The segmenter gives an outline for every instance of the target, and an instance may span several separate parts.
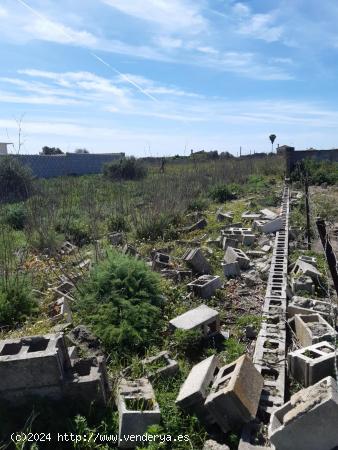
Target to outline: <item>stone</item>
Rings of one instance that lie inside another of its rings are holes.
[[[76,346],[80,348],[83,352],[98,356],[99,355],[103,355],[102,347],[99,339],[91,333],[89,329],[83,325],[79,325],[69,332],[66,337],[71,344]]]
[[[297,337],[301,345],[305,347],[315,344],[315,343],[327,340],[330,341],[334,340],[337,334],[331,326],[320,314],[316,313],[317,314],[308,314],[304,315],[298,314],[295,315],[295,328]]]
[[[70,358],[66,345],[63,333],[56,333],[46,335],[25,337],[18,339],[11,339],[0,341],[0,399],[5,402],[9,402],[14,405],[26,402],[32,397],[41,397],[53,400],[74,401],[78,406],[79,410],[86,408],[93,402],[104,406],[109,402],[110,389],[104,357],[82,358]]]
[[[203,254],[200,248],[196,248],[194,249],[190,249],[186,251],[182,258],[188,265],[190,267],[197,273],[200,274],[210,274],[211,270],[211,267],[209,263]]]
[[[224,260],[228,263],[238,262],[240,268],[242,269],[246,269],[248,268],[250,263],[250,259],[247,256],[241,249],[230,247],[228,247],[225,253]]]
[[[205,442],[202,450],[230,450],[230,448],[225,444],[221,444],[216,441],[209,439],[206,441]]]
[[[235,277],[239,276],[241,272],[240,269],[239,263],[237,261],[230,263],[221,263],[223,271],[225,277]]]
[[[188,284],[188,288],[192,290],[194,294],[202,298],[209,298],[215,295],[216,290],[222,287],[222,284],[219,276],[205,275],[201,275],[198,279],[193,281]]]
[[[288,366],[289,372],[293,377],[293,378],[299,382],[305,387],[307,387],[316,383],[327,376],[335,376],[335,359],[338,364],[338,355],[335,351],[334,345],[328,342],[324,341],[310,346],[288,353]]]
[[[135,380],[131,380],[121,379],[117,389],[117,397],[116,401],[119,415],[119,448],[134,448],[139,445],[137,443],[142,443],[139,439],[147,430],[149,426],[159,424],[161,419],[161,415],[159,406],[156,400],[152,386],[146,378],[142,378]]]
[[[116,232],[109,234],[108,238],[111,244],[115,246],[124,244],[123,243],[123,233],[119,232]]]
[[[207,306],[202,304],[198,307],[188,311],[185,313],[171,320],[169,323],[171,329],[177,329],[188,330],[199,329],[205,337],[213,334],[220,332],[220,322],[219,315],[218,311],[212,309]]]
[[[253,325],[249,325],[245,327],[245,337],[248,339],[256,339],[257,337],[257,332]]]
[[[221,368],[215,379],[205,403],[205,406],[223,432],[238,430],[246,423],[255,418],[257,411],[263,385],[263,377],[255,367],[250,359],[245,354],[232,363]]]
[[[269,437],[272,444],[279,450],[288,450],[292,449],[303,450],[331,450],[337,446],[338,440],[338,390],[336,380],[331,377],[327,377],[310,387],[303,389],[292,396],[289,402],[280,407],[272,414],[269,429]]]
[[[195,414],[203,423],[210,424],[214,423],[214,419],[208,412],[204,405],[206,399],[209,392],[209,387],[213,382],[221,366],[220,362],[217,357],[213,355],[197,364],[192,368],[184,383],[181,387],[175,403],[183,410],[189,414]]]

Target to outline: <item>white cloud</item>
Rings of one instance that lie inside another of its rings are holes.
[[[194,33],[203,29],[206,25],[205,20],[201,14],[196,2],[185,0],[104,0],[102,1],[123,13],[148,22],[152,22],[165,29],[172,30],[178,30],[190,33]]]

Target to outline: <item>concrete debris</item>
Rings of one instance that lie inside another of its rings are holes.
[[[161,415],[159,406],[156,400],[152,386],[146,378],[141,378],[133,381],[122,379],[117,389],[117,396],[116,401],[119,414],[119,448],[135,448],[140,442],[136,441],[137,437],[143,435],[151,425],[159,424],[161,419]]]
[[[302,274],[304,276],[309,277],[314,281],[318,281],[322,275],[321,274],[316,268],[314,265],[299,258],[296,262],[296,263],[292,271],[292,276],[297,277],[298,274]]]
[[[313,295],[315,290],[315,287],[313,281],[309,276],[301,275],[300,276],[291,278],[291,289],[294,295],[295,294],[303,292],[306,292]]]
[[[209,298],[215,295],[216,290],[222,287],[222,283],[219,276],[205,275],[201,275],[198,279],[191,282],[187,285],[189,289],[191,289],[194,294],[202,298]]]
[[[98,338],[91,333],[84,325],[78,325],[66,335],[66,337],[70,344],[78,347],[85,353],[97,356],[99,355],[103,355],[102,347],[100,342]]]
[[[123,233],[119,232],[116,232],[109,234],[108,237],[110,243],[115,246],[122,245],[123,243],[124,237]]]
[[[197,273],[200,274],[210,274],[211,270],[211,267],[209,263],[203,254],[200,248],[197,248],[193,249],[188,249],[185,253],[182,258],[188,265],[190,267]]]
[[[322,301],[305,297],[297,296],[293,296],[291,300],[288,305],[287,311],[290,318],[297,314],[309,314],[318,313],[328,320],[336,314],[337,310],[337,306],[325,301]]]
[[[297,337],[300,343],[304,347],[306,347],[322,341],[333,341],[337,335],[335,331],[327,321],[319,314],[315,313],[316,314],[308,314],[304,315],[298,314],[295,315],[295,328]]]
[[[69,297],[67,296],[63,296],[51,304],[50,309],[50,313],[51,319],[54,323],[58,322],[63,321],[67,323],[71,323],[72,321],[72,315],[70,306]]]
[[[171,329],[175,329],[190,330],[196,329],[201,330],[204,336],[209,336],[216,333],[219,333],[220,329],[220,322],[219,315],[218,311],[212,309],[205,305],[201,305],[194,309],[190,310],[183,314],[173,319],[169,322]]]
[[[221,368],[215,379],[205,403],[205,407],[225,434],[230,430],[239,430],[243,424],[255,419],[263,385],[263,377],[255,367],[250,359],[245,354],[234,362]]]
[[[104,357],[100,356],[91,358],[76,359],[70,358],[62,332],[40,336],[33,336],[16,339],[11,339],[0,341],[0,398],[13,404],[24,403],[32,397],[40,397],[67,401],[71,401],[78,406],[79,410],[88,408],[93,401],[101,405],[108,405],[110,390]]]
[[[77,250],[77,246],[72,244],[68,241],[66,241],[61,245],[60,250],[60,254],[63,255],[69,255]]]
[[[138,256],[139,258],[139,254],[136,248],[128,243],[127,242],[123,248],[122,253],[126,255],[132,256],[137,258]]]
[[[222,245],[221,245],[224,250],[227,250],[228,246],[229,247],[237,248],[239,244],[239,239],[235,238],[236,237],[222,236]]]
[[[291,400],[278,409],[272,414],[269,429],[269,436],[272,443],[278,450],[288,450],[292,449],[303,450],[331,450],[337,446],[338,440],[338,389],[336,380],[328,376],[311,387],[304,389],[291,396]]]
[[[264,209],[260,210],[261,215],[263,219],[272,220],[276,219],[277,218],[277,214],[274,212],[268,209]]]
[[[191,279],[192,277],[192,271],[190,270],[178,268],[176,269],[161,269],[160,273],[163,277],[172,279],[174,282],[178,283],[186,279]]]
[[[206,441],[205,442],[202,450],[230,450],[230,448],[225,444],[221,444],[216,441],[209,439]]]
[[[260,248],[262,248],[262,251],[266,253],[270,251],[271,250],[271,246],[269,245],[264,245]]]
[[[225,212],[225,213],[221,211],[217,211],[216,214],[216,220],[221,222],[225,221],[230,222],[232,222],[233,218],[233,213],[229,212]]]
[[[152,263],[152,269],[155,271],[160,271],[163,269],[168,269],[172,268],[172,265],[170,261],[170,256],[166,254],[158,252],[155,252]]]
[[[245,211],[242,215],[241,218],[247,221],[251,221],[259,219],[262,215],[261,213],[253,213],[249,211]]]
[[[195,223],[190,226],[183,228],[183,231],[190,232],[205,228],[207,226],[207,222],[205,218],[202,218]]]

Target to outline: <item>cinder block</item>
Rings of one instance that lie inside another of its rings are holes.
[[[161,417],[159,405],[156,401],[153,389],[149,381],[145,377],[134,381],[122,379],[118,387],[116,401],[119,414],[119,448],[134,448],[138,445],[135,439],[136,435],[143,435],[151,425],[159,424]]]
[[[335,359],[338,364],[338,356],[333,345],[328,342],[324,341],[307,347],[302,348],[288,354],[288,367],[289,371],[294,378],[304,386],[307,387],[316,383],[327,376],[334,376],[335,368]]]
[[[203,422],[209,424],[214,423],[214,420],[205,407],[205,401],[209,392],[209,389],[221,367],[221,365],[217,357],[214,355],[197,364],[193,367],[181,388],[178,396],[176,400],[176,404],[185,411],[190,414],[195,414]]]
[[[222,283],[219,276],[205,275],[201,275],[198,279],[191,282],[187,285],[194,293],[196,295],[202,298],[209,298],[215,295],[216,290],[222,287]]]
[[[208,336],[220,331],[220,322],[219,315],[218,311],[212,309],[205,305],[200,305],[199,307],[192,309],[181,315],[171,320],[169,323],[171,329],[177,329],[190,330],[195,329],[200,330],[204,336]]]
[[[236,260],[235,262],[229,263],[221,263],[223,270],[224,276],[227,277],[236,277],[240,275],[241,273],[240,266],[239,268],[239,264]]]
[[[321,301],[305,297],[293,296],[292,300],[289,302],[287,310],[288,312],[288,316],[292,317],[296,314],[303,314],[301,315],[318,313],[321,315],[327,320],[334,315],[338,307],[328,302]]]
[[[203,254],[200,248],[196,248],[194,249],[190,249],[186,251],[182,258],[188,265],[190,267],[197,273],[200,274],[210,274],[211,270],[211,267],[209,263]]]
[[[336,380],[330,377],[327,377],[312,386],[302,390],[291,396],[291,400],[275,411],[272,415],[269,427],[269,435],[271,443],[279,450],[288,450],[292,449],[303,450],[331,450],[337,446],[338,440],[338,390]]]
[[[255,418],[263,385],[263,377],[255,367],[250,359],[245,354],[233,363],[223,367],[217,375],[205,403],[206,408],[214,418],[216,422],[224,432],[238,429],[245,423]]]
[[[335,338],[336,334],[335,330],[331,327],[329,323],[318,314],[309,314],[305,315],[295,314],[295,324],[296,334],[299,341],[302,346],[306,347],[325,340],[331,341]]]
[[[247,256],[241,249],[230,247],[228,247],[225,253],[225,257],[224,258],[225,262],[229,263],[238,262],[240,268],[242,269],[246,269],[248,268],[250,263],[250,259]]]

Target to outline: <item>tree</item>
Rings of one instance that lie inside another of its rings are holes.
[[[79,148],[77,149],[76,149],[74,153],[79,154],[89,154],[90,152],[85,148]]]
[[[45,146],[42,149],[42,150],[41,154],[46,155],[55,155],[64,154],[64,153],[60,148]]]
[[[0,202],[18,201],[27,199],[33,190],[33,177],[29,168],[20,163],[20,162],[16,157],[10,156],[5,156],[0,158]]]

